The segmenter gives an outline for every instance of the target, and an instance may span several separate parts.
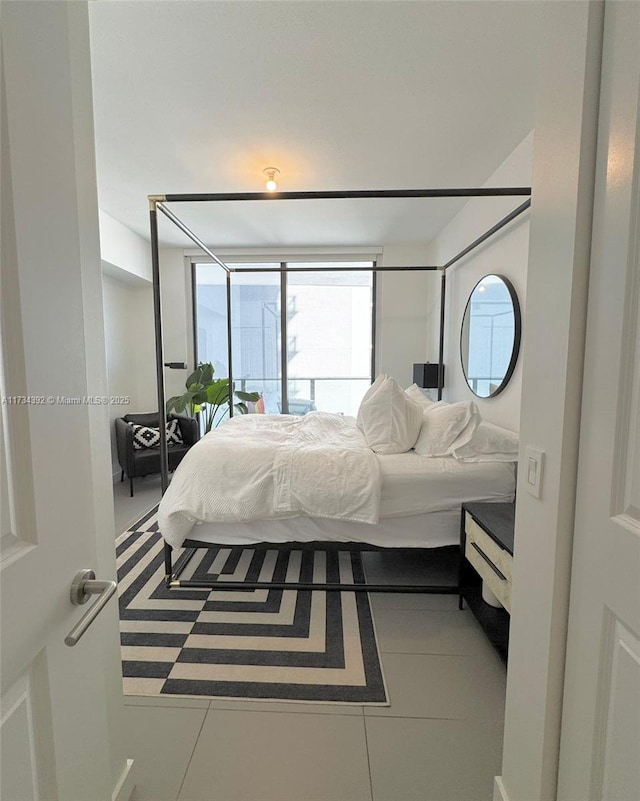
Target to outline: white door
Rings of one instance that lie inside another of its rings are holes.
[[[640,322],[639,318],[640,260],[640,2],[607,2],[606,9],[588,317],[568,644],[560,755],[559,801],[636,801],[640,798]]]
[[[110,741],[117,719],[118,648],[115,598],[74,648],[64,644],[65,637],[89,606],[71,606],[69,592],[74,573],[83,567],[95,570],[99,579],[113,579],[113,513],[109,506],[108,432],[104,409],[86,402],[64,404],[61,399],[104,394],[104,345],[99,342],[102,324],[100,273],[87,12],[85,2],[6,2],[1,4],[2,46],[2,112],[1,125],[2,213],[0,295],[1,321],[0,376],[0,489],[2,613],[1,733],[1,796],[3,801],[109,801],[124,767]],[[99,536],[111,534],[111,557],[100,556]]]

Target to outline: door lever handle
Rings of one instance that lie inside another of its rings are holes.
[[[70,599],[73,606],[85,604],[92,595],[99,595],[98,600],[93,604],[68,635],[65,639],[65,644],[74,647],[116,591],[117,585],[115,581],[103,581],[95,580],[95,573],[91,570],[85,569],[78,572],[74,578],[70,591]]]

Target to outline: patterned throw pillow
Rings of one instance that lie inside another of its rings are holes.
[[[133,429],[133,445],[135,450],[139,450],[147,448],[159,448],[160,442],[159,428],[140,425],[130,422],[129,424]],[[166,439],[168,445],[175,444],[183,444],[182,436],[178,420],[173,419],[167,422],[166,429]]]

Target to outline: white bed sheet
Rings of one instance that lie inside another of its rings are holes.
[[[508,502],[513,500],[515,481],[514,463],[499,462],[463,463],[450,456],[437,458],[418,455],[414,451],[402,454],[377,456],[382,474],[382,488],[380,504],[380,518],[394,518],[447,510],[459,510],[461,503],[467,501],[485,501]]]
[[[375,525],[347,521],[302,517],[244,523],[205,523],[194,526],[189,539],[211,544],[243,546],[250,546],[256,543],[321,542],[357,542],[388,548],[431,548],[458,544],[460,537],[460,509],[401,517],[382,519]]]

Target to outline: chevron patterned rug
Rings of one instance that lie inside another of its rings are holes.
[[[158,532],[156,507],[117,539],[117,549],[123,677],[125,695],[171,695],[302,702],[387,705],[387,699],[368,596],[364,593],[330,593],[288,590],[214,590],[167,589],[164,584],[163,544]],[[226,581],[321,581],[364,583],[362,563],[359,553],[263,550],[240,547],[216,547],[198,550],[182,576],[212,579],[222,584]]]

